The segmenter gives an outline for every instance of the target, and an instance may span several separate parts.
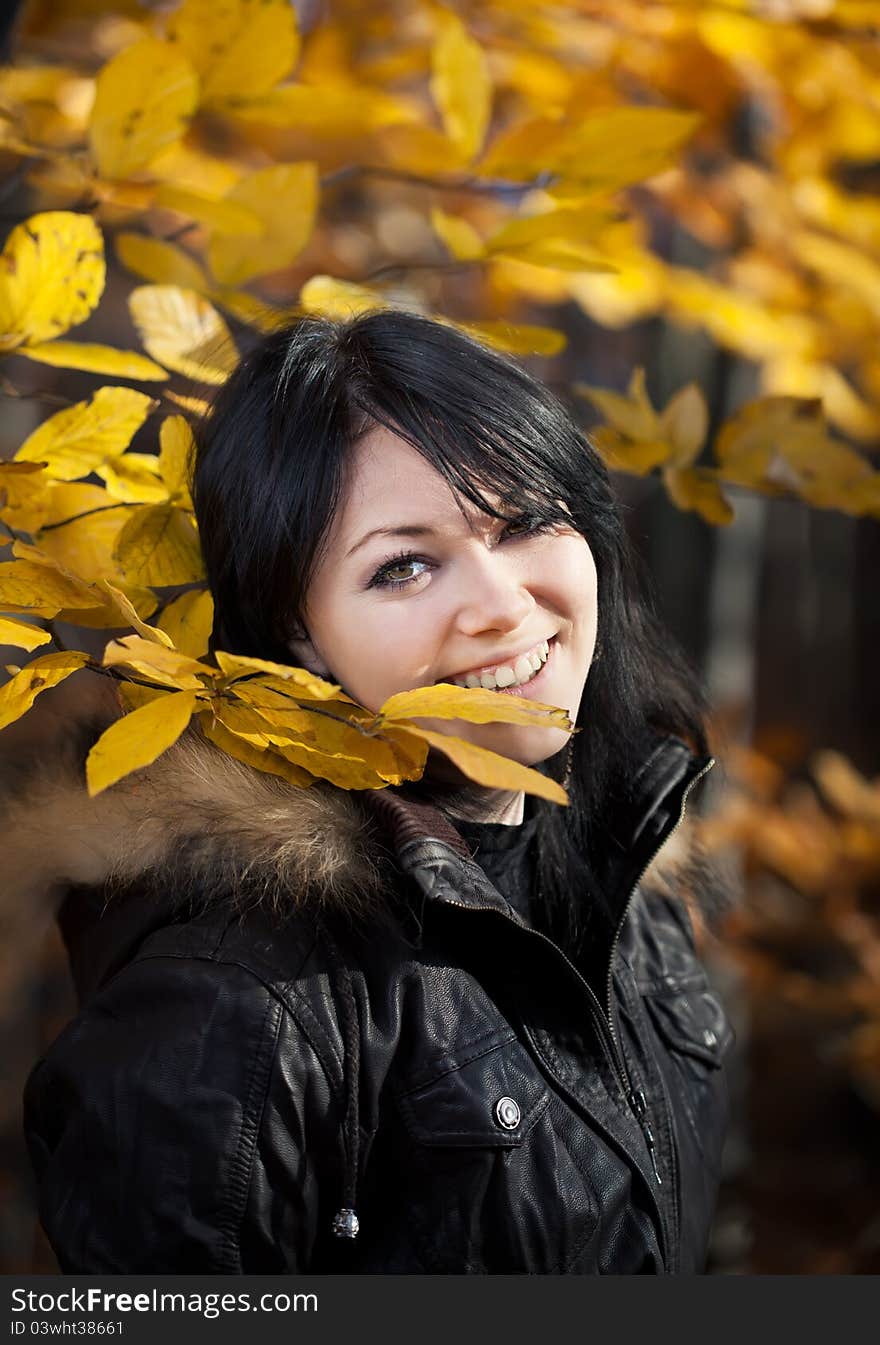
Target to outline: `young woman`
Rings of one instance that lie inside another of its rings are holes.
[[[60,806],[58,870],[70,887],[60,915],[83,1007],[30,1077],[25,1117],[45,1229],[66,1272],[678,1273],[703,1269],[725,1130],[728,1023],[698,961],[684,897],[708,898],[709,868],[685,853],[672,876],[660,870],[692,789],[709,769],[701,695],[685,663],[636,590],[624,530],[606,470],[559,402],[515,364],[447,326],[400,311],[377,311],[342,324],[307,317],[259,343],[226,385],[200,438],[192,489],[216,612],[214,647],[311,668],[372,710],[400,690],[438,682],[491,686],[567,710],[578,730],[436,720],[430,725],[565,780],[570,806],[474,785],[432,749],[423,779],[402,787],[352,793],[321,781],[302,791],[232,760],[192,731],[156,764],[90,803],[78,784],[46,791],[45,807]]]

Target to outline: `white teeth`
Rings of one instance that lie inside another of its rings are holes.
[[[474,673],[468,674],[463,678],[452,679],[456,685],[467,688],[480,687],[487,689],[507,688],[528,682],[543,666],[549,655],[549,643],[546,639],[538,645],[533,652],[519,656],[512,667],[508,665],[499,665],[493,673],[488,672],[478,675]]]

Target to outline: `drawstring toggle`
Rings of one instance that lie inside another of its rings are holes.
[[[350,1208],[342,1208],[335,1215],[332,1222],[332,1229],[334,1236],[353,1239],[357,1237],[359,1230],[359,1221],[355,1210]]]

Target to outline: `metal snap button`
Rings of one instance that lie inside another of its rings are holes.
[[[703,1038],[704,1042],[707,1047],[713,1047],[717,1042],[717,1035],[712,1029],[706,1029],[703,1033]]]
[[[510,1130],[514,1129],[519,1125],[521,1118],[521,1109],[515,1100],[508,1096],[503,1096],[495,1104],[494,1113],[496,1122],[503,1128]]]

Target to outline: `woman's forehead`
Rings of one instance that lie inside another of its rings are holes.
[[[373,430],[353,447],[349,461],[335,528],[339,542],[350,544],[356,539],[350,534],[396,522],[412,522],[418,512],[419,520],[461,525],[468,519],[476,526],[481,526],[491,518],[475,504],[462,498],[428,460],[407,442],[383,426]],[[479,492],[492,508],[503,509],[501,497],[489,488],[479,486]]]

